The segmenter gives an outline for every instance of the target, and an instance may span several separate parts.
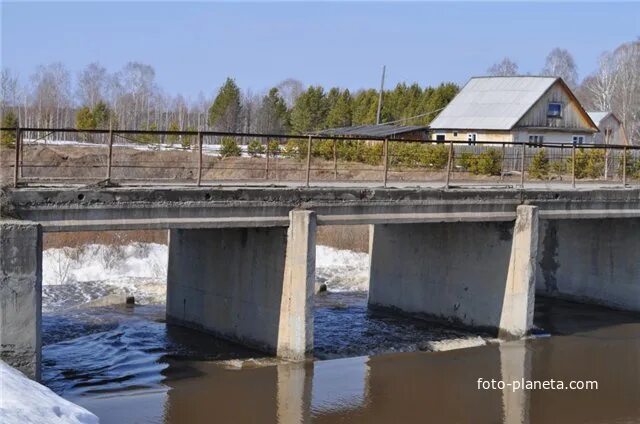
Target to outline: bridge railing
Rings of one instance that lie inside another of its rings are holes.
[[[266,134],[202,131],[161,131],[100,129],[86,130],[59,128],[1,128],[0,133],[0,184],[19,186],[57,184],[88,184],[139,185],[143,184],[244,185],[284,184],[315,185],[424,185],[448,187],[466,185],[506,185],[513,186],[563,184],[602,184],[627,186],[640,180],[640,147],[623,145],[498,142],[435,141],[415,139],[392,139],[381,137],[361,138],[338,136]]]

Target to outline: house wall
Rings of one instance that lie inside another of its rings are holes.
[[[430,140],[436,140],[438,135],[445,134],[445,141],[468,141],[468,134],[473,133],[477,134],[476,140],[479,142],[489,141],[506,142],[514,141],[512,133],[508,131],[464,130],[446,130],[442,131],[434,130],[430,136]]]
[[[556,82],[534,105],[520,120],[514,127],[542,127],[551,128],[574,129],[592,130],[593,129],[584,113],[582,113],[578,104],[569,94],[559,82]],[[563,105],[561,118],[547,118],[548,106],[549,102],[557,102]]]
[[[608,140],[606,140],[606,144],[624,144],[624,138],[621,132],[622,128],[619,122],[613,115],[610,115],[598,123],[599,128],[600,132],[595,134],[594,135],[594,142],[605,144],[605,129],[609,128],[612,130],[612,134]]]
[[[435,131],[431,134],[430,139],[435,141],[438,135],[445,134],[445,141],[467,141],[469,133],[477,133],[477,143],[498,142],[529,142],[529,135],[543,135],[545,143],[572,143],[574,135],[580,135],[585,137],[585,143],[593,143],[593,133],[589,131],[577,131],[573,132],[541,130],[531,130],[522,128],[512,131],[478,131],[466,130],[454,131],[450,130],[444,131]]]
[[[520,130],[514,131],[514,141],[521,142],[529,142],[529,135],[542,135],[544,138],[543,143],[563,143],[572,144],[574,135],[580,135],[585,137],[585,144],[593,143],[593,133],[584,131],[567,132],[540,130],[518,129]]]

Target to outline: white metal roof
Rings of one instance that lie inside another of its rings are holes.
[[[554,77],[520,76],[516,77],[473,77],[469,81],[443,111],[430,124],[430,129],[465,129],[510,130],[558,79]]]
[[[599,126],[601,121],[608,116],[612,112],[608,111],[602,112],[592,111],[588,111],[587,113],[594,123]]]

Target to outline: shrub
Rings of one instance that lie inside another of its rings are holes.
[[[278,141],[276,140],[270,140],[268,143],[268,150],[271,155],[276,156],[280,154],[281,152],[281,147]]]
[[[283,154],[285,157],[299,159],[306,157],[307,148],[306,141],[297,139],[290,139],[285,145],[283,149]]]
[[[595,149],[578,149],[575,154],[575,178],[580,179],[589,178],[593,179],[603,177],[604,169],[605,159],[603,150]],[[573,158],[568,158],[567,163],[568,169],[571,170],[573,166]]]
[[[241,156],[242,151],[240,147],[236,141],[234,137],[223,137],[221,141],[221,145],[220,154],[223,157],[237,157]]]
[[[379,142],[368,143],[364,142],[360,142],[359,146],[359,151],[358,160],[369,165],[378,165],[382,163],[383,157],[384,147],[383,143]]]
[[[422,145],[418,143],[400,142],[389,142],[389,162],[390,166],[397,166],[395,165],[410,167],[415,167],[420,166],[426,163],[426,151]]]
[[[447,146],[443,145],[431,145],[427,147],[427,153],[425,158],[427,163],[425,165],[433,169],[441,170],[446,168],[448,162],[449,150]]]
[[[550,169],[550,162],[545,149],[541,149],[533,156],[532,161],[529,167],[529,174],[531,178],[542,179],[547,179],[549,175]]]
[[[502,152],[499,150],[494,148],[490,148],[477,155],[467,152],[462,153],[458,163],[466,170],[476,175],[483,175],[496,176],[501,174],[502,168]]]
[[[626,174],[627,178],[640,179],[640,158],[634,160],[631,155],[630,152],[626,152]],[[618,174],[619,177],[622,177],[623,163],[623,157],[621,156],[619,161]]]
[[[252,157],[256,157],[265,153],[265,148],[262,144],[258,139],[253,139],[248,145],[247,150],[250,156]]]
[[[563,160],[558,160],[550,162],[550,170],[551,174],[557,177],[561,177],[563,175],[567,173],[567,165],[565,161]]]
[[[333,160],[333,141],[329,140],[322,140],[318,141],[312,143],[312,153],[314,157],[320,157],[326,160]]]

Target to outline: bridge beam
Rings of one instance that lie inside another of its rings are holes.
[[[535,206],[518,206],[515,222],[472,222],[388,225],[373,225],[370,237],[370,261],[369,304],[374,307],[385,307],[465,326],[483,328],[498,333],[503,337],[520,337],[532,328],[533,315],[536,257],[538,242],[538,212]]]
[[[42,230],[39,224],[26,221],[2,220],[0,224],[0,358],[33,379],[39,380],[41,371],[41,319],[42,277]]]
[[[313,293],[315,273],[315,238],[316,220],[314,212],[295,210],[290,212],[289,227],[200,229],[174,229],[170,231],[169,256],[167,283],[167,318],[169,322],[202,330],[232,341],[289,359],[303,359],[313,348]]]
[[[546,219],[541,221],[536,289],[538,294],[588,303],[593,303],[624,310],[640,311],[640,218],[614,218],[610,219]]]

